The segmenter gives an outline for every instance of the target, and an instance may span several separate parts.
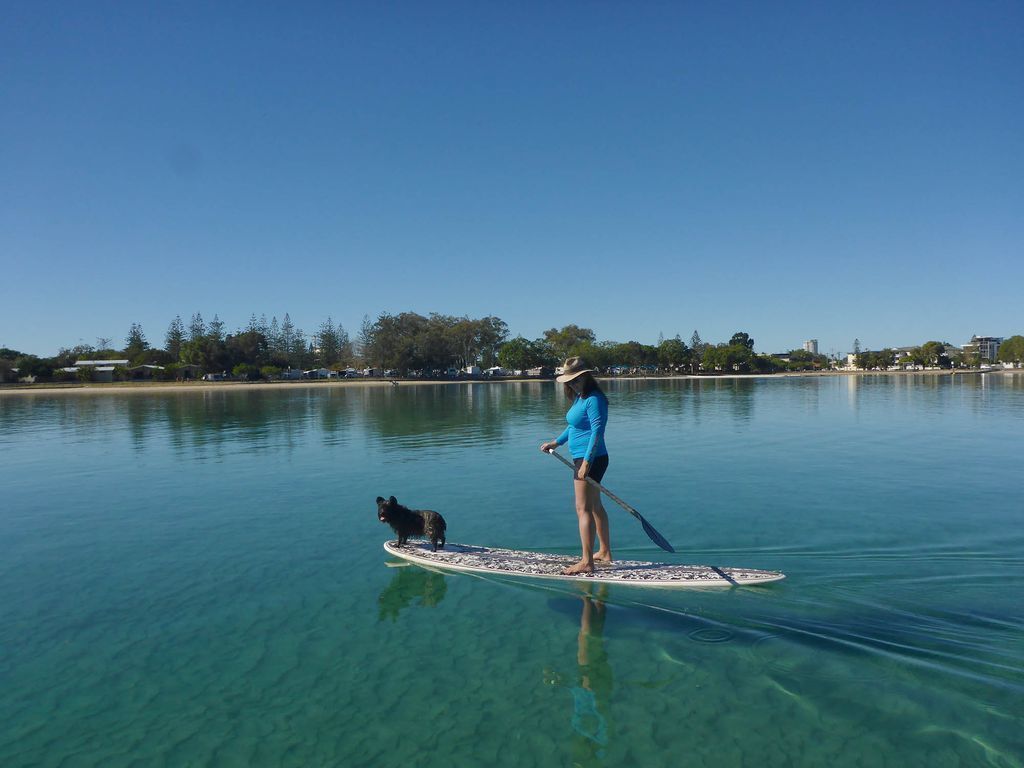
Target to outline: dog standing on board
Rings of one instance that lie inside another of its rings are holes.
[[[389,524],[398,537],[398,545],[403,547],[410,536],[421,536],[430,539],[434,551],[445,546],[446,523],[441,514],[430,510],[412,510],[398,503],[393,495],[386,499],[377,496],[378,518],[380,522]]]

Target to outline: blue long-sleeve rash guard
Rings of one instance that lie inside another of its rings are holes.
[[[602,394],[595,392],[585,398],[578,396],[566,415],[568,426],[556,440],[559,446],[568,442],[571,455],[574,459],[583,458],[591,462],[597,457],[608,454],[604,439],[604,434],[608,416],[608,401]]]

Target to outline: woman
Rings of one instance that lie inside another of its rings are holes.
[[[608,455],[604,439],[608,410],[607,398],[593,377],[593,371],[580,357],[570,357],[565,361],[564,373],[555,379],[564,386],[565,396],[573,403],[566,415],[568,427],[557,439],[541,444],[541,451],[548,452],[567,442],[577,470],[574,479],[575,503],[583,555],[579,562],[563,571],[565,575],[594,572],[595,562],[611,562],[612,558],[607,514],[602,503],[599,489],[586,482],[588,477],[600,482],[608,466]],[[599,544],[596,554],[593,545],[595,533]]]

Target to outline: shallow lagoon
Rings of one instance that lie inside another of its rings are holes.
[[[0,607],[0,763],[5,766],[246,765],[715,765],[1021,766],[1024,749],[1024,504],[1021,496],[1024,377],[995,374],[979,377],[870,377],[612,382],[607,485],[638,508],[680,551],[676,561],[782,569],[790,578],[768,587],[678,592],[508,582],[391,566],[380,547],[389,532],[376,521],[373,499],[381,494],[444,512],[452,541],[568,552],[577,547],[568,471],[536,447],[560,431],[565,405],[551,383],[326,388],[143,395],[0,397]],[[662,555],[631,517],[609,505],[617,556],[659,560]]]

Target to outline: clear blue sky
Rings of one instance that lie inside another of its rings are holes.
[[[0,50],[0,345],[44,355],[104,336],[120,345],[133,321],[159,346],[174,315],[218,314],[232,331],[253,313],[290,318],[308,332],[330,315],[354,334],[365,314],[406,311],[498,316],[527,338],[570,321],[593,328],[600,339],[654,343],[660,333],[717,342],[746,330],[761,351],[787,350],[816,337],[823,351],[847,352],[857,336],[865,348],[1024,332],[1024,4],[1017,2],[774,3],[686,2],[47,3],[3,2]]]

